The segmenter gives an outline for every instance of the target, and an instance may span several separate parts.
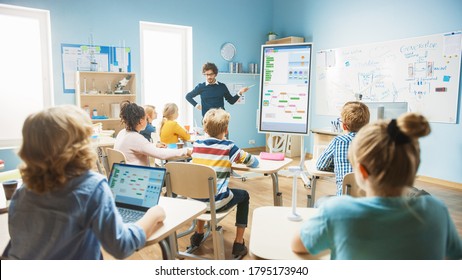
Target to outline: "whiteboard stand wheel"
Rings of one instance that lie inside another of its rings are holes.
[[[241,178],[242,182],[246,182],[246,177],[243,177]]]

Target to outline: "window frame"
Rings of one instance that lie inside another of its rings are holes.
[[[40,50],[42,88],[43,104],[42,110],[43,109],[54,106],[54,98],[52,58],[51,37],[50,11],[46,10],[30,8],[12,5],[0,4],[0,14],[3,15],[15,17],[21,17],[29,19],[37,20],[40,34],[40,38],[41,52]],[[18,147],[22,142],[22,137],[18,138],[11,136],[7,133],[5,137],[0,138],[0,149],[6,149]],[[14,106],[17,110],[14,111],[18,114],[10,117],[12,118],[20,118],[24,119],[32,112],[21,111],[21,104],[12,104],[2,99],[2,104],[8,104],[8,106]],[[12,130],[9,131],[20,129],[22,131],[22,124],[20,128],[12,126],[7,128]],[[36,92],[25,92],[24,100],[27,100],[27,94],[36,94]],[[27,79],[22,72],[17,75],[21,75],[21,80],[27,80]],[[2,66],[8,68],[7,64]],[[15,38],[9,38],[12,40]]]

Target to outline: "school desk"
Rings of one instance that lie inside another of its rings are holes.
[[[271,175],[273,186],[273,196],[274,206],[282,206],[282,199],[281,194],[279,191],[278,175],[278,171],[290,164],[293,160],[289,158],[285,158],[283,161],[265,160],[259,158],[261,157],[257,156],[259,163],[259,167],[255,168],[250,168],[243,164],[233,164],[232,167],[233,170],[241,171],[245,171],[265,174],[266,175]]]
[[[289,220],[288,217],[292,212],[292,207],[283,207],[265,206],[254,209],[253,214],[249,245],[250,253],[255,256],[262,259],[283,260],[323,259],[330,259],[330,255],[329,251],[325,251],[317,255],[305,254],[298,254],[293,252],[291,248],[292,239],[299,230],[303,222],[313,216],[318,212],[318,208],[297,208],[297,212],[304,220],[297,222]]]
[[[305,161],[305,169],[309,178],[308,186],[311,190],[311,196],[308,201],[307,204],[308,207],[313,207],[316,199],[316,184],[318,179],[323,178],[335,178],[335,173],[327,171],[321,171],[316,168],[316,162],[319,157],[326,148],[335,137],[342,134],[341,132],[334,132],[328,128],[323,129],[314,129],[310,131],[313,133],[314,138],[313,145],[313,159]]]
[[[159,243],[162,251],[163,259],[175,259],[175,249],[174,247],[176,243],[174,234],[182,225],[190,224],[193,220],[206,211],[206,203],[197,200],[172,198],[162,196],[158,204],[163,207],[166,214],[166,218],[153,235],[147,239],[146,246],[152,244]]]

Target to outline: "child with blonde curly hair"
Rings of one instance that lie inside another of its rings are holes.
[[[6,254],[9,259],[102,259],[101,247],[116,258],[125,258],[144,246],[146,239],[154,233],[157,224],[163,221],[165,217],[164,210],[159,206],[151,207],[139,221],[133,224],[124,224],[116,206],[105,176],[92,171],[97,159],[95,149],[91,144],[90,137],[93,132],[92,123],[87,113],[74,105],[64,105],[47,109],[31,115],[26,119],[22,131],[23,141],[19,154],[24,163],[20,170],[22,176],[23,184],[14,194],[10,204],[8,218],[11,241]]]

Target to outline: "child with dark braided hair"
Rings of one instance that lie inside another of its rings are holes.
[[[121,130],[118,134],[115,142],[114,149],[121,151],[125,156],[129,164],[149,166],[149,157],[152,157],[164,160],[184,156],[190,156],[191,152],[189,149],[170,149],[158,148],[143,136],[139,132],[145,128],[147,123],[146,116],[144,108],[134,103],[125,100],[121,105],[121,109],[120,116],[122,121],[125,125],[125,129]]]
[[[414,196],[405,196],[406,188],[413,185],[420,162],[420,150],[418,138],[430,134],[430,125],[424,116],[414,113],[408,113],[400,116],[397,120],[381,121],[367,125],[358,132],[349,149],[349,158],[354,171],[356,182],[366,193],[366,197],[338,196],[325,201],[321,206],[318,214],[304,223],[291,244],[294,252],[316,254],[326,249],[331,249],[331,259],[440,259],[462,259],[462,241],[444,203],[432,195]]]

